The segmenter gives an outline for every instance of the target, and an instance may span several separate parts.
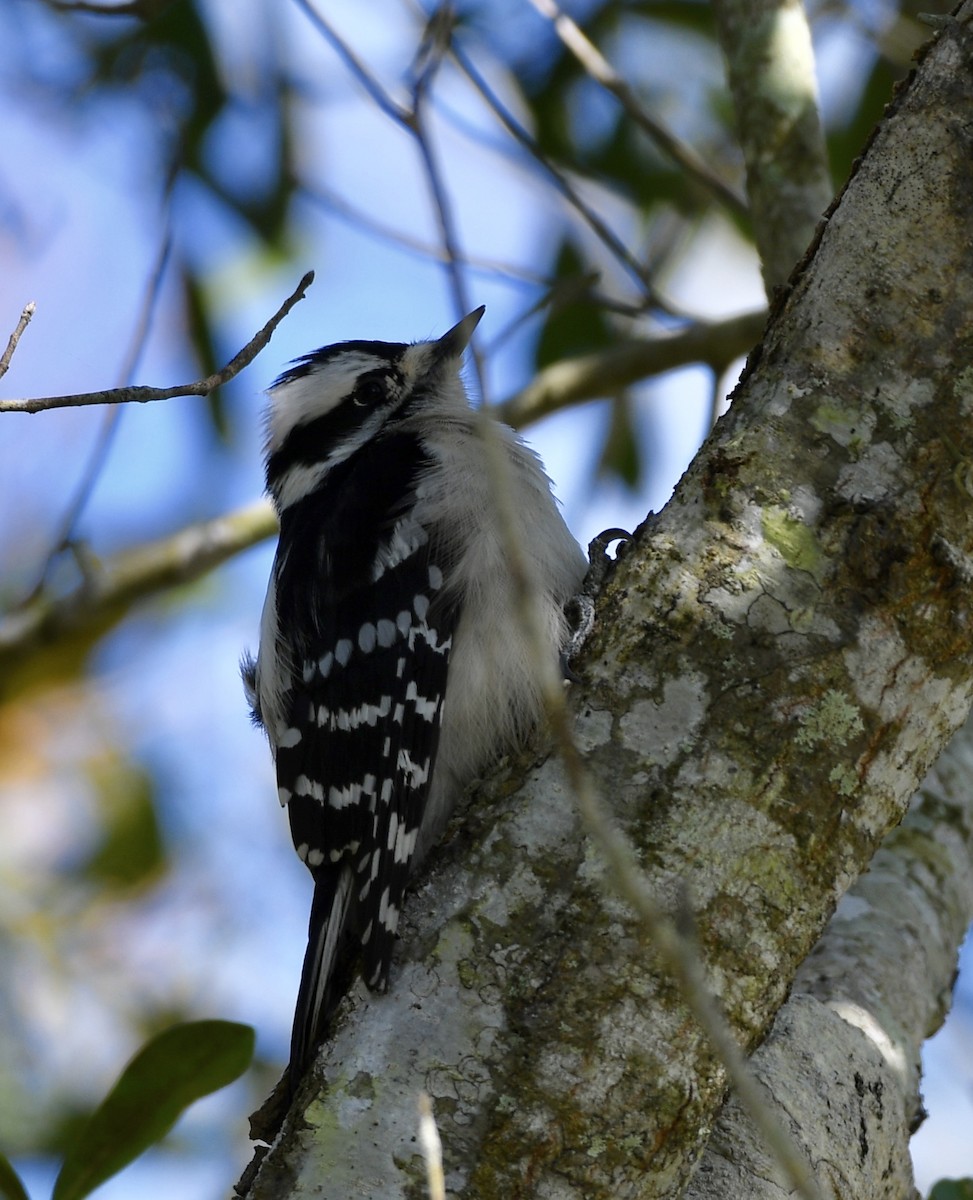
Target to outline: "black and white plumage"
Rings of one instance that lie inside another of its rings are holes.
[[[558,511],[540,461],[507,427],[498,424],[516,528],[507,530],[498,518],[483,440],[458,374],[463,352],[484,310],[472,312],[439,340],[414,344],[356,341],[323,348],[299,360],[271,387],[266,457],[267,487],[280,517],[280,538],[263,612],[258,657],[244,660],[244,680],[255,718],[265,726],[275,758],[280,800],[288,809],[294,845],[315,880],[309,937],[293,1029],[290,1074],[292,1088],[303,1072],[341,995],[337,974],[360,956],[363,978],[374,989],[386,988],[398,917],[407,880],[441,832],[462,789],[489,761],[523,740],[541,713],[541,692],[527,633],[517,611],[508,553],[511,532],[531,560],[550,655],[556,657],[570,635],[563,607],[579,588],[587,565]]]

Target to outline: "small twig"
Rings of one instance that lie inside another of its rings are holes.
[[[413,107],[416,107],[416,97],[427,89],[448,51],[456,18],[456,14],[449,0],[436,4],[427,20],[420,43],[413,60],[410,71],[413,81]]]
[[[414,237],[381,221],[336,193],[317,184],[304,189],[305,197],[326,212],[340,220],[347,221],[360,231],[389,243],[407,253],[439,263],[447,263],[447,252],[440,246]],[[552,280],[517,264],[463,253],[459,260],[470,272],[492,276],[518,287],[549,287]]]
[[[956,17],[951,13],[916,12],[915,19],[919,22],[939,32],[956,23]]]
[[[35,302],[31,301],[24,306],[16,327],[9,337],[7,345],[0,359],[0,378],[7,372],[14,353],[22,336],[30,322],[36,309]]]
[[[635,259],[624,243],[586,202],[565,174],[558,169],[533,138],[505,106],[467,56],[454,41],[451,47],[452,56],[509,134],[519,143],[544,170],[561,193],[615,258],[636,281],[640,289],[656,306],[665,311],[672,311],[672,307],[656,291],[644,266]]]
[[[423,107],[434,72],[448,44],[449,27],[444,20],[433,21],[429,26],[417,59],[417,68],[414,79],[411,108],[395,101],[325,17],[307,0],[296,0],[299,5],[382,112],[411,135],[416,142],[431,195],[443,248],[443,258],[458,319],[464,317],[471,308],[461,268],[462,256],[448,192],[425,125]],[[481,357],[474,344],[473,355],[481,399],[485,399]]]
[[[730,211],[740,218],[749,219],[749,209],[745,200],[709,167],[693,149],[674,135],[645,110],[628,84],[616,71],[574,21],[552,0],[529,0],[540,14],[550,20],[558,37],[590,76],[616,98],[630,117],[667,157],[714,196]]]
[[[429,1200],[445,1200],[446,1196],[442,1156],[442,1144],[434,1116],[431,1097],[423,1090],[418,1096],[419,1120],[419,1142],[425,1160]]]
[[[514,314],[503,328],[495,334],[491,348],[501,344],[507,339],[521,331],[530,320],[549,309],[554,312],[574,302],[585,299],[600,303],[595,296],[593,285],[600,279],[597,271],[585,274],[557,279],[538,280],[538,284],[546,289],[527,308]],[[606,310],[611,309],[611,302],[604,297]]]
[[[400,124],[407,124],[410,112],[391,97],[352,49],[337,32],[335,28],[326,20],[308,0],[296,0],[297,4],[305,13],[315,27],[342,60],[349,71],[358,81],[382,112]]]
[[[709,421],[709,429],[713,430],[720,415],[720,408],[724,393],[722,385],[723,379],[723,371],[711,365],[710,372]]]
[[[131,16],[149,21],[163,9],[173,2],[173,0],[129,0],[115,5],[94,3],[90,0],[46,0],[49,6],[60,12],[73,12],[109,16]]]
[[[180,396],[206,396],[222,386],[250,364],[269,342],[278,325],[304,296],[314,277],[314,271],[308,271],[293,292],[264,326],[221,370],[199,381],[166,388],[134,386],[73,395],[33,398],[0,399],[0,412],[19,412],[32,413],[60,408],[105,404],[140,403],[169,399]]]
[[[461,319],[472,310],[461,265],[461,253],[456,225],[448,192],[426,129],[422,108],[425,87],[416,87],[415,106],[408,126],[416,140],[437,218],[457,319]],[[478,339],[474,337],[471,350],[481,404],[487,402],[485,375]],[[430,71],[428,67],[421,78],[428,83]]]
[[[448,49],[453,59],[470,81],[506,130],[546,172],[569,204],[576,210],[611,253],[636,280],[643,295],[663,311],[673,311],[671,306],[660,297],[652,285],[649,272],[629,252],[625,245],[586,202],[564,173],[547,157],[530,134],[514,117],[476,69],[471,61],[453,39],[446,39],[443,31],[449,28],[444,17],[437,21],[435,14],[429,26],[434,32],[427,40],[443,51]],[[303,5],[307,0],[297,0]]]
[[[425,119],[425,104],[433,79],[451,40],[452,14],[447,6],[436,9],[427,27],[414,64],[414,80],[411,110],[405,124],[416,140],[435,210],[456,312],[460,319],[470,311],[470,302],[460,264],[462,254],[448,191],[428,134]],[[474,343],[473,355],[483,396],[482,364]]]

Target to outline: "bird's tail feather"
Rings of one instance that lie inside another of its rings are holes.
[[[326,1026],[342,994],[336,991],[334,977],[339,949],[346,924],[353,893],[354,876],[350,867],[346,866],[336,875],[316,882],[309,923],[308,940],[296,1006],[292,1033],[289,1072],[290,1089],[293,1093],[324,1034]]]

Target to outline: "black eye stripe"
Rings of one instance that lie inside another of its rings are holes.
[[[301,422],[290,430],[277,450],[268,457],[266,468],[267,489],[273,492],[275,485],[291,467],[326,463],[337,445],[350,437],[377,411],[387,407],[389,417],[397,403],[394,398],[394,388],[402,383],[401,376],[394,370],[379,368],[364,373],[358,377],[353,390],[332,409],[321,416]],[[367,434],[366,441],[373,435],[373,431]]]

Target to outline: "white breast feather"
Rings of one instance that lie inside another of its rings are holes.
[[[504,530],[495,512],[494,483],[484,469],[482,439],[464,397],[462,411],[453,410],[428,443],[438,462],[427,481],[420,519],[434,528],[447,524],[459,555],[446,585],[463,597],[462,613],[454,637],[435,775],[416,852],[418,860],[439,836],[460,793],[469,781],[498,756],[523,742],[542,714],[543,703],[535,653],[510,582],[507,537],[515,538],[538,585],[545,652],[556,660],[570,633],[562,607],[579,589],[588,564],[561,517],[539,459],[508,427],[499,426],[508,471],[501,485],[509,489],[513,529]]]

